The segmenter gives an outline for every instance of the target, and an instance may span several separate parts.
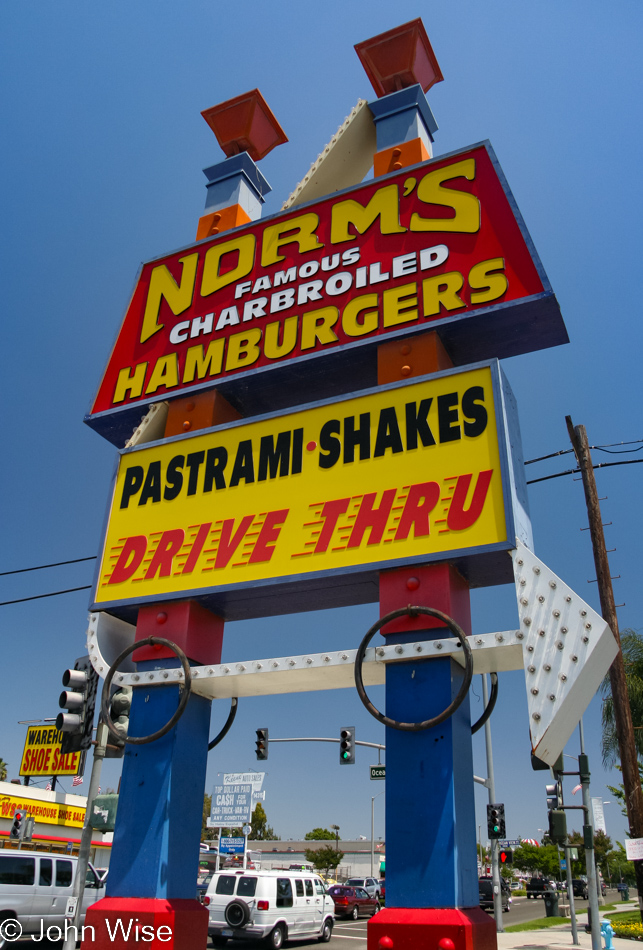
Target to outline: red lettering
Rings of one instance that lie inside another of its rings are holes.
[[[435,482],[429,482],[410,486],[406,501],[395,536],[395,540],[407,539],[413,526],[413,537],[424,537],[430,534],[429,516],[439,501],[441,492],[439,484]]]
[[[48,747],[45,751],[44,767],[46,771],[49,767],[49,763],[51,755],[52,749]]]
[[[447,517],[447,525],[450,530],[463,530],[472,526],[478,519],[484,506],[493,470],[482,471],[478,476],[472,499],[468,509],[464,508],[472,478],[472,474],[459,475]]]
[[[191,573],[195,567],[209,533],[211,526],[211,522],[200,525],[198,532],[196,536],[189,554],[182,571],[183,574]]]
[[[127,581],[131,578],[140,565],[145,555],[147,548],[147,538],[144,536],[133,536],[126,540],[108,582],[110,585]]]
[[[60,750],[57,748],[55,748],[53,757],[52,766],[52,773],[56,775],[59,770],[59,766],[60,764],[59,760]]]
[[[232,536],[232,532],[234,525],[234,519],[228,519],[223,521],[215,562],[215,568],[225,568],[238,547],[254,519],[254,515],[244,516],[236,532]]]
[[[381,542],[396,494],[396,489],[383,491],[381,504],[378,508],[374,508],[376,493],[369,493],[364,496],[360,505],[359,511],[348,542],[348,548],[359,547],[362,541],[366,528],[370,529],[367,545],[377,544]]]
[[[36,770],[41,771],[44,763],[45,749],[40,749],[37,754],[36,765]]]
[[[175,529],[163,532],[145,575],[146,580],[153,579],[158,572],[160,577],[166,577],[171,575],[173,558],[180,550],[183,544],[185,535],[183,529]]]
[[[274,551],[274,546],[280,534],[281,527],[285,522],[290,509],[284,509],[267,513],[251,555],[249,559],[249,563],[265,562],[270,560]]]
[[[320,516],[324,519],[324,525],[321,531],[313,553],[323,553],[327,550],[337,523],[339,516],[347,511],[350,502],[350,498],[347,498],[330,501],[325,503]]]

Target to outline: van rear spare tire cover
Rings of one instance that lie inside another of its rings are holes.
[[[233,928],[239,928],[244,926],[248,921],[250,917],[250,908],[246,902],[236,897],[226,906],[224,914],[226,922]]]

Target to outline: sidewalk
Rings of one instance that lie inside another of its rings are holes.
[[[571,922],[540,930],[530,930],[517,932],[497,934],[498,950],[569,950],[575,946],[580,946],[581,950],[592,950],[591,934],[585,932],[586,914],[581,914],[577,919],[578,945],[573,945],[572,940]],[[632,945],[635,941],[615,936],[612,939],[615,950],[633,950]],[[634,910],[638,908],[638,902],[623,902],[623,906],[619,905],[618,910]],[[601,937],[601,946],[604,947],[604,941]],[[604,915],[600,912],[601,921]]]

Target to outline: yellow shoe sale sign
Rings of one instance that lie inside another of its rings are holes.
[[[169,598],[198,597],[227,619],[377,600],[374,572],[389,567],[452,559],[475,585],[511,580],[511,563],[505,552],[515,546],[516,533],[529,543],[518,432],[506,383],[495,361],[372,390],[344,400],[313,404],[285,414],[265,416],[121,452],[94,595],[94,608],[122,608]],[[498,569],[500,552],[508,573]]]

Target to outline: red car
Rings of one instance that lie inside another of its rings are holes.
[[[332,885],[328,892],[335,905],[335,918],[344,917],[356,920],[361,916],[373,916],[380,908],[378,897],[370,897],[365,888],[340,885]]]

